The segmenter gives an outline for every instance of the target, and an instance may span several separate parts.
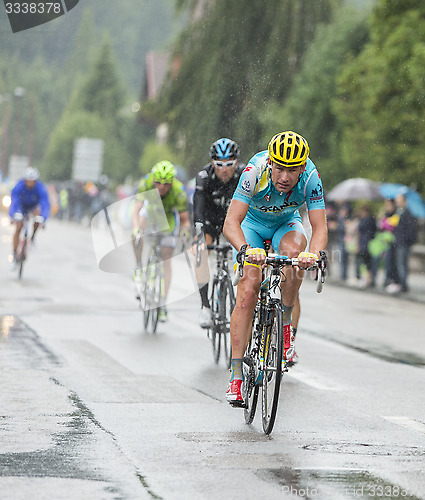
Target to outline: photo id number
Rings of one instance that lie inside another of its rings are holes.
[[[43,2],[25,3],[11,2],[5,4],[7,14],[47,14],[51,13],[60,14],[62,11],[62,7],[61,3],[57,2]]]

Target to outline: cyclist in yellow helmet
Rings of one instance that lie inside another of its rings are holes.
[[[223,233],[235,249],[235,263],[242,255],[246,258],[243,274],[238,286],[236,305],[232,315],[230,327],[232,346],[232,372],[226,396],[229,403],[235,406],[243,406],[243,399],[241,394],[242,374],[242,359],[250,337],[253,312],[256,304],[261,280],[261,267],[265,261],[264,240],[271,240],[272,246],[279,254],[298,258],[301,268],[306,268],[315,263],[320,251],[325,249],[327,242],[327,228],[322,185],[317,169],[309,157],[309,146],[304,137],[292,131],[285,131],[274,136],[270,141],[267,150],[258,153],[250,160],[241,176],[230,205],[224,225]],[[293,361],[294,352],[293,339],[291,335],[291,318],[303,277],[303,272],[294,268],[285,269],[286,280],[282,292],[284,331],[285,337],[291,339],[291,346],[285,345],[284,354],[286,360]],[[307,238],[298,209],[306,203],[309,220],[312,227],[312,234],[308,252],[306,252]]]
[[[142,232],[147,229],[149,223],[152,232],[162,231],[163,235],[161,242],[161,257],[164,263],[165,298],[167,297],[171,280],[171,259],[176,243],[176,237],[178,233],[187,239],[191,237],[191,227],[187,205],[187,196],[182,183],[176,177],[176,171],[174,165],[168,161],[161,161],[154,165],[151,172],[140,181],[132,213],[132,227],[134,242],[137,236],[137,245],[134,245],[136,258],[136,268],[134,274],[134,279],[136,283],[136,290],[141,280],[141,271],[142,267],[141,260],[143,244]],[[157,189],[162,207],[158,206],[155,197],[146,200],[147,196],[142,194]],[[159,321],[167,321],[168,315],[165,306],[160,308]],[[166,229],[164,225],[164,221],[158,220],[158,214],[165,213],[166,219]],[[160,223],[162,227],[155,227]]]

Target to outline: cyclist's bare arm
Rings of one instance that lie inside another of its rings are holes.
[[[139,213],[143,206],[143,201],[140,201],[136,199],[134,205],[133,210],[131,216],[131,220],[133,231],[135,228],[139,228],[140,224],[140,220]]]
[[[180,224],[181,228],[185,227],[186,228],[191,228],[191,225],[189,216],[189,212],[187,210],[185,211],[179,212]]]
[[[326,213],[324,209],[308,210],[308,215],[312,230],[312,234],[309,247],[309,253],[319,256],[321,250],[325,249],[327,245],[327,232]],[[302,267],[308,267],[315,264],[315,260],[313,257],[301,256],[298,260]]]
[[[224,224],[223,229],[223,234],[232,246],[237,250],[239,250],[241,246],[247,243],[245,237],[241,228],[241,224],[245,217],[248,211],[249,205],[238,200],[233,199],[230,204]]]

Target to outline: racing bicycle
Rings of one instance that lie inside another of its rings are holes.
[[[282,375],[287,372],[291,364],[290,357],[292,353],[288,352],[285,360],[284,353],[284,346],[291,346],[290,333],[285,331],[288,338],[284,338],[284,331],[282,319],[283,313],[281,291],[281,282],[284,277],[284,266],[298,266],[298,259],[274,254],[266,257],[266,265],[263,269],[262,281],[257,304],[255,308],[252,323],[252,335],[243,359],[243,369],[244,381],[242,387],[242,394],[244,401],[244,416],[247,424],[252,423],[255,416],[260,386],[262,390],[262,424],[264,433],[268,435],[272,432],[277,412]],[[315,265],[306,270],[316,272],[317,292],[321,293],[325,281],[327,260],[325,252],[321,251],[320,256]],[[239,266],[239,272],[237,276],[241,276],[243,261]],[[270,243],[265,241],[266,253],[270,247]]]
[[[223,352],[226,366],[230,369],[231,363],[230,318],[235,306],[235,294],[228,267],[228,253],[234,249],[230,244],[220,244],[218,238],[215,244],[207,245],[206,249],[216,251],[216,267],[212,282],[210,297],[212,323],[208,333],[212,342],[213,354],[215,363],[218,364],[222,352]],[[199,261],[200,249],[198,243],[197,254],[197,265]]]

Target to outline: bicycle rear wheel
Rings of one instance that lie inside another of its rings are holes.
[[[273,428],[276,416],[278,404],[282,371],[283,341],[282,310],[280,305],[276,304],[271,314],[273,315],[272,323],[265,333],[264,348],[264,359],[265,363],[263,377],[262,404],[262,421],[265,434],[270,434]]]
[[[256,335],[257,333],[256,326],[258,322],[258,311],[256,310],[254,314],[251,339],[248,345],[243,361],[243,369],[244,381],[242,389],[243,398],[245,403],[244,414],[245,422],[250,425],[253,421],[255,416],[258,398],[259,386],[255,384],[256,380],[256,375],[255,364],[257,360],[257,353],[255,351],[256,346],[255,341]]]
[[[234,291],[230,279],[226,279],[222,284],[220,297],[221,303],[221,320],[220,322],[222,326],[221,333],[223,349],[227,368],[230,368],[232,356],[231,348],[230,325],[230,321],[231,315],[235,306],[235,300]]]
[[[210,301],[211,307],[212,324],[211,329],[211,338],[213,351],[213,355],[215,363],[218,364],[220,356],[221,351],[221,347],[220,322],[220,290],[218,282],[214,281],[212,286],[211,297]]]

